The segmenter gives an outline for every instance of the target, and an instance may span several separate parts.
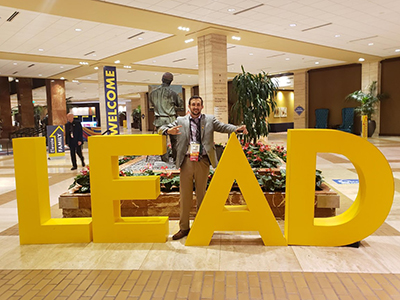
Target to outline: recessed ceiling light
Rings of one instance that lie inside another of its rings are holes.
[[[184,43],[189,43],[194,41],[194,39],[192,38],[184,41],[186,42]]]
[[[318,63],[320,62],[315,62],[316,65],[320,64]]]
[[[41,52],[45,50],[41,48],[39,48],[38,51],[42,51]]]
[[[116,60],[116,61],[113,62],[117,64],[120,63],[120,60]]]
[[[254,55],[252,54],[254,53],[249,53],[250,56]]]
[[[293,23],[289,25],[291,26],[289,27],[296,27],[297,25]]]
[[[361,62],[364,61],[366,60],[363,58],[359,58],[358,62],[359,61]]]
[[[233,36],[232,35],[232,39],[237,40],[241,40],[241,37]]]
[[[138,40],[143,40],[143,37],[138,37]]]
[[[128,69],[132,68],[132,67],[128,65],[124,65],[124,68],[130,68]]]
[[[79,82],[78,80],[72,80],[72,82],[76,83],[80,83]]]
[[[62,66],[60,66],[60,68],[65,68]]]
[[[336,34],[335,37],[336,38],[340,37],[340,34]]]
[[[59,79],[63,80],[66,78],[62,77]]]
[[[19,63],[14,62],[13,65],[17,65]]]
[[[289,58],[285,58],[286,61],[287,59],[287,61],[291,59]]]
[[[368,46],[370,46],[374,45],[374,43],[368,43]]]
[[[79,32],[83,30],[79,28],[77,28],[76,27],[75,31]]]
[[[19,82],[19,79],[15,79],[16,82]]]
[[[38,74],[38,76],[42,76],[42,74]]]
[[[178,29],[184,31],[189,31],[190,29],[191,28],[180,26],[179,25]]]
[[[86,62],[80,62],[81,65],[88,65],[90,63]]]
[[[395,52],[400,52],[400,49],[396,49]]]
[[[234,8],[230,8],[229,7],[228,12],[234,12],[236,10]]]
[[[93,68],[96,70],[98,70],[100,68],[96,66],[96,67]]]
[[[157,61],[155,60],[151,61],[154,63]]]

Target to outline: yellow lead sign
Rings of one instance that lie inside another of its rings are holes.
[[[288,245],[340,246],[358,241],[370,235],[384,222],[391,208],[394,192],[394,185],[392,172],[388,163],[380,151],[367,141],[354,135],[334,130],[308,129],[296,129],[288,131],[288,145],[285,235],[281,232],[235,135],[231,136],[187,239],[186,245],[208,245],[214,231],[259,231],[265,245]],[[168,234],[168,217],[135,217],[125,218],[120,216],[120,200],[133,199],[155,199],[159,194],[159,178],[155,176],[143,177],[119,177],[118,156],[125,155],[156,155],[165,153],[165,137],[157,135],[124,135],[120,136],[97,136],[89,137],[89,154],[91,169],[91,186],[92,218],[52,219],[50,213],[45,138],[24,138],[14,139],[15,167],[19,223],[21,244],[47,243],[61,243],[104,242],[110,243],[137,242],[165,242]],[[314,203],[316,156],[318,152],[325,152],[343,154],[352,162],[357,171],[359,179],[359,192],[352,206],[345,212],[338,216],[327,218],[314,218]],[[224,206],[233,180],[237,181],[246,202],[247,206]]]

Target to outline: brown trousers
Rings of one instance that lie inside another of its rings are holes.
[[[193,194],[193,179],[195,183],[195,190],[197,201],[197,210],[199,209],[202,201],[204,197],[206,190],[208,177],[210,166],[209,160],[207,156],[203,158],[197,162],[190,161],[189,156],[186,156],[181,166],[180,177],[180,221],[179,225],[181,230],[188,230],[190,227],[189,221],[190,215],[190,211],[192,206]]]

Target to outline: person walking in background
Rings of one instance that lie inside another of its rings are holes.
[[[159,134],[169,135],[177,137],[177,144],[176,149],[177,153],[176,162],[176,168],[180,169],[180,230],[173,236],[173,240],[177,240],[187,236],[190,230],[189,218],[192,205],[193,193],[193,180],[195,183],[195,190],[197,201],[197,209],[199,209],[206,191],[208,177],[210,164],[215,168],[218,162],[214,145],[214,132],[228,133],[239,132],[248,133],[245,125],[237,126],[230,124],[225,124],[219,121],[213,115],[206,115],[201,113],[204,107],[202,98],[198,96],[194,96],[189,99],[189,114],[183,117],[178,117],[176,121],[160,127]]]
[[[70,154],[71,158],[72,166],[71,170],[76,170],[77,168],[76,153],[81,160],[82,166],[83,167],[85,166],[84,159],[82,152],[83,138],[83,132],[82,127],[80,122],[74,119],[74,115],[70,112],[67,116],[67,123],[65,124],[66,142],[70,149]]]
[[[157,132],[161,126],[171,123],[175,121],[177,116],[177,108],[183,108],[183,101],[176,92],[172,90],[170,86],[173,80],[173,74],[167,72],[162,75],[162,85],[154,90],[150,93],[149,98],[150,103],[154,108],[154,114],[155,118],[153,124],[155,128]],[[172,151],[172,155],[174,162],[176,159],[176,136],[170,136],[171,145]],[[161,157],[164,162],[169,162],[168,152]]]

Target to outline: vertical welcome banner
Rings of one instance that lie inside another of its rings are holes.
[[[104,77],[105,102],[106,106],[106,116],[107,130],[109,130],[111,135],[115,135],[119,134],[119,126],[118,103],[117,82],[116,71],[116,67],[108,66],[103,67]]]

